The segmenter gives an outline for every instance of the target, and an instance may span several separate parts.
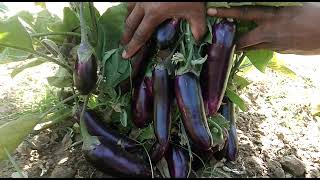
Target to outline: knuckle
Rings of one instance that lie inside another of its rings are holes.
[[[138,44],[139,42],[139,44],[144,42],[146,36],[144,31],[138,30],[137,30],[134,35],[133,38]]]

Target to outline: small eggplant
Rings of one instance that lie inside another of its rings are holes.
[[[201,82],[201,86],[206,112],[207,115],[212,116],[217,112],[221,104],[222,100],[227,84],[231,68],[234,49],[234,42],[235,32],[236,28],[234,23],[223,19],[222,21],[212,26],[213,32],[213,43],[209,46],[207,51],[208,57],[206,61],[203,66],[200,76]]]
[[[165,157],[168,164],[169,171],[171,178],[187,178],[189,167],[189,159],[185,152],[184,153],[184,149],[181,148],[172,144],[170,144],[170,145],[167,152],[166,151]]]
[[[82,95],[86,95],[88,94],[95,88],[98,77],[97,76],[97,64],[96,59],[94,55],[93,55],[86,61],[80,61],[78,58],[76,61],[74,69],[73,78],[74,84],[77,89]]]
[[[129,152],[137,150],[139,148],[139,144],[138,144],[133,140],[128,137],[125,136],[112,129],[106,127],[102,122],[98,120],[97,116],[94,111],[90,110],[87,110],[84,114],[84,121],[90,135],[94,136],[98,136],[100,141],[104,144],[107,143],[111,144],[118,145]],[[77,111],[76,116],[77,120],[80,121],[80,111]]]
[[[113,144],[100,144],[98,145],[93,145],[90,150],[85,151],[85,156],[86,160],[90,162],[94,166],[101,171],[110,175],[118,177],[151,177],[151,170],[149,166],[141,159],[132,154],[125,151],[117,146]]]
[[[200,149],[205,150],[209,150],[213,145],[213,139],[208,125],[203,103],[200,86],[197,78],[195,74],[189,72],[184,74],[176,76],[174,86],[175,94],[179,109],[181,113],[184,126],[188,135],[194,144]]]
[[[158,49],[161,50],[166,49],[170,47],[174,44],[177,39],[178,35],[179,23],[179,19],[172,18],[174,19],[168,20],[166,21],[159,26],[155,34],[156,44]]]
[[[162,156],[163,158],[169,146],[169,143],[167,143],[163,145],[159,144],[161,143],[155,142],[149,151],[150,157],[152,163],[155,164],[162,159]]]
[[[225,155],[228,161],[235,161],[238,155],[238,150],[239,152],[238,146],[238,142],[237,131],[235,122],[234,109],[234,105],[230,100],[229,98],[225,97],[224,100],[225,104],[223,105],[222,106],[222,114],[229,123],[229,126],[230,128],[228,132],[229,136],[225,146],[226,151],[226,155]]]
[[[145,76],[143,80],[140,85],[135,87],[133,91],[132,105],[133,117],[133,123],[134,123],[136,127],[141,128],[148,126],[150,122],[149,120],[152,118],[153,101],[152,88],[152,81],[151,77]]]

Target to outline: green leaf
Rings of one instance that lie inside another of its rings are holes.
[[[0,64],[8,63],[10,62],[23,61],[33,56],[29,53],[21,50],[9,48],[5,48],[0,55]]]
[[[151,125],[145,128],[141,129],[141,132],[137,139],[137,140],[141,142],[145,140],[153,139],[155,138],[153,126]]]
[[[37,59],[28,62],[22,65],[17,66],[19,67],[15,67],[15,68],[11,73],[11,78],[13,78],[18,74],[24,70],[28,68],[34,67],[42,64],[47,61],[44,61],[46,60],[39,58],[35,58]]]
[[[229,88],[227,88],[225,93],[228,98],[235,104],[243,111],[247,111],[247,107],[245,103],[242,98]]]
[[[35,2],[36,7],[37,6],[40,6],[41,8],[46,9],[46,3],[44,2]]]
[[[55,76],[48,77],[47,80],[49,84],[49,85],[54,86],[59,88],[68,87],[72,87],[73,79],[72,75],[66,70],[63,68],[59,67],[59,68]]]
[[[9,12],[9,10],[6,5],[2,2],[0,2],[0,13],[6,13],[8,10]]]
[[[34,18],[33,14],[29,13],[31,12],[25,11],[21,11],[19,12],[14,16],[18,16],[20,18],[33,28],[33,24]]]
[[[25,29],[20,22],[19,23],[18,17],[13,17],[5,21],[0,21],[0,44],[6,45],[15,46],[23,48],[34,51],[31,39],[29,35]],[[3,49],[3,47],[0,47],[0,50]]]
[[[272,6],[276,7],[287,6],[302,6],[303,4],[299,2],[254,2],[254,5],[265,6]]]
[[[6,158],[7,157],[5,152],[4,149],[5,148],[10,152],[8,153],[12,153],[24,139],[33,129],[38,122],[39,120],[39,115],[35,114],[27,114],[23,116],[22,116],[16,120],[8,122],[0,126],[0,160],[2,160]]]
[[[61,21],[59,17],[50,13],[47,9],[45,9],[38,13],[34,24],[34,30],[38,33],[45,33],[50,32],[48,27],[52,24],[57,23],[55,22]]]
[[[215,115],[211,117],[210,116],[211,120],[212,120],[216,123],[222,128],[230,129],[229,128],[229,123],[222,115],[218,113],[218,114]]]
[[[215,7],[218,8],[216,7],[229,8],[230,7],[228,3],[229,2],[207,2],[207,8]]]
[[[120,49],[113,49],[109,51],[105,53],[105,55],[102,62],[103,64],[104,73],[104,77],[106,77],[106,83],[108,87],[112,87],[113,88],[117,86],[120,82],[126,79],[130,76],[130,70],[131,66],[129,61],[122,58]]]
[[[79,25],[80,24],[79,19],[74,11],[73,11],[68,7],[64,7],[63,12],[63,20],[55,23],[50,26],[49,27],[50,30],[54,32],[71,32],[75,30]]]
[[[238,90],[241,90],[249,85],[250,83],[247,79],[236,74],[234,77],[233,81],[236,86]]]
[[[269,62],[273,57],[274,56],[274,52],[270,51],[262,50],[259,50],[255,51],[250,51],[246,52],[246,55],[253,65],[260,71],[264,73],[267,66]]]
[[[126,3],[120,3],[119,5],[108,8],[101,16],[98,21],[98,38],[99,40],[97,46],[97,50],[96,50],[98,54],[102,54],[101,56],[103,57],[104,52],[109,50],[118,48],[120,43],[121,36],[124,30],[125,20],[127,13],[127,7]]]
[[[268,64],[267,67],[273,70],[289,77],[290,78],[295,79],[296,77],[296,73],[287,67],[286,68],[284,60],[280,59],[275,55]]]

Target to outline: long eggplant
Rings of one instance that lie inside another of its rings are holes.
[[[161,156],[163,156],[169,145],[169,139],[171,124],[170,105],[171,101],[170,92],[170,82],[169,78],[168,71],[162,63],[158,63],[155,67],[152,73],[153,83],[153,92],[154,100],[153,109],[154,131],[157,139],[158,147],[161,147],[161,150],[156,150],[159,151]]]
[[[150,158],[152,163],[155,164],[162,159],[167,151],[169,146],[169,143],[167,143],[163,144],[163,145],[156,141],[152,146],[150,150],[149,149]]]
[[[150,167],[141,159],[136,156],[125,151],[119,147],[113,144],[102,144],[97,145],[93,145],[90,150],[85,151],[85,158],[94,166],[101,171],[116,177],[151,177],[151,172]]]
[[[175,18],[173,18],[162,23],[157,29],[155,33],[155,39],[157,48],[160,50],[166,49],[172,46],[175,42],[177,40],[179,27],[179,19]]]
[[[209,129],[203,103],[200,86],[197,78],[195,74],[189,72],[184,74],[176,76],[174,84],[175,84],[174,91],[175,89],[175,94],[179,109],[181,113],[184,126],[188,135],[192,141],[199,149],[206,150],[210,149],[213,145],[213,139]]]
[[[170,144],[169,148],[165,155],[166,160],[168,165],[169,171],[171,178],[187,178],[189,167],[189,159],[185,151],[181,148],[175,145],[171,144]]]
[[[234,105],[230,100],[229,98],[225,97],[224,99],[225,105],[224,103],[221,107],[221,113],[229,123],[229,126],[230,128],[228,132],[228,138],[225,147],[225,156],[228,161],[235,161],[238,155],[238,150],[239,152],[238,145],[237,129],[236,127],[234,111]]]
[[[152,119],[153,99],[152,90],[152,81],[151,77],[145,76],[143,80],[140,85],[135,87],[133,91],[132,105],[133,117],[133,123],[134,123],[136,127],[141,128],[145,127],[149,124],[151,119]]]
[[[133,140],[126,136],[121,134],[114,130],[105,126],[97,117],[97,116],[94,111],[90,110],[86,110],[84,114],[84,121],[90,135],[94,136],[98,136],[99,140],[104,144],[108,143],[110,144],[117,145],[130,152],[134,151],[141,147]],[[76,116],[77,120],[80,121],[80,111],[77,111]]]
[[[235,32],[236,28],[234,23],[223,19],[217,24],[213,25],[212,29],[213,35],[212,44],[208,48],[208,52],[207,50],[208,57],[206,61],[203,66],[200,77],[201,81],[201,87],[204,101],[204,105],[206,110],[206,114],[210,116],[214,115],[218,110],[221,104],[224,95],[228,80],[232,64],[232,59],[234,51],[234,42]]]

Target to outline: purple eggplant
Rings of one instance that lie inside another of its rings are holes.
[[[95,88],[98,77],[97,76],[97,64],[96,59],[94,55],[93,55],[86,61],[81,61],[78,59],[77,59],[74,67],[73,78],[74,84],[77,89],[82,95],[86,95],[88,94]]]
[[[151,170],[149,166],[141,159],[136,156],[125,151],[117,146],[113,144],[100,144],[91,146],[92,148],[84,153],[86,160],[90,162],[94,166],[101,171],[110,175],[117,177],[151,177]]]
[[[199,149],[206,150],[210,149],[213,145],[213,139],[208,125],[203,103],[200,86],[197,78],[195,74],[189,72],[175,77],[175,87],[174,87],[176,99],[178,104],[179,109],[181,113],[184,126],[188,135],[192,141]]]
[[[158,153],[159,150],[161,158],[167,149],[169,144],[169,139],[171,124],[170,105],[171,101],[170,100],[171,96],[170,91],[170,83],[169,78],[168,71],[162,63],[158,63],[153,70],[152,75],[153,81],[152,79],[153,85],[153,98],[154,96],[153,105],[153,112],[154,130],[156,137],[157,141],[155,147],[160,147],[160,149],[155,148]]]
[[[228,80],[232,64],[233,51],[234,47],[234,42],[235,32],[236,28],[234,23],[223,19],[222,21],[212,26],[213,35],[212,44],[208,48],[208,52],[207,50],[208,57],[206,61],[203,66],[200,77],[201,81],[201,87],[204,101],[204,105],[206,110],[206,114],[210,116],[214,115],[218,110],[221,104],[224,95]]]
[[[152,81],[151,77],[148,77],[146,75],[140,85],[134,88],[133,93],[132,104],[133,118],[133,123],[134,123],[136,127],[141,128],[146,127],[150,122],[151,117],[152,119],[153,100],[152,89]]]
[[[184,150],[184,149],[181,148],[172,144],[170,144],[170,145],[167,152],[166,151],[165,157],[168,165],[169,171],[171,178],[187,178],[189,167],[189,159]]]
[[[139,144],[138,144],[133,140],[126,136],[121,134],[114,130],[110,128],[107,128],[97,117],[97,116],[94,111],[90,110],[87,110],[84,114],[84,121],[90,135],[94,136],[98,136],[100,141],[104,144],[107,143],[115,145],[118,145],[129,152],[137,150],[139,148]],[[80,121],[80,111],[77,111],[76,116],[77,120]]]
[[[168,20],[163,23],[158,27],[156,32],[155,33],[156,47],[160,50],[166,49],[172,46],[175,42],[177,40],[179,27],[179,19],[174,18],[169,20]]]
[[[192,152],[196,154],[198,156],[194,156],[194,158],[192,162],[192,168],[193,170],[197,170],[202,167],[203,167],[203,165],[208,163],[214,156],[214,152],[215,153],[219,150],[218,147],[219,146],[216,146],[208,150],[203,151],[194,146],[192,146]],[[200,157],[201,159],[201,160],[199,159]],[[202,159],[202,163],[201,161]]]
[[[162,145],[156,141],[153,145],[149,151],[150,157],[152,163],[155,164],[162,159],[167,151],[168,147],[169,147],[169,143],[164,144]]]
[[[226,97],[224,100],[225,104],[221,106],[221,113],[229,123],[229,126],[230,128],[228,132],[229,136],[225,146],[225,157],[226,157],[228,161],[235,161],[238,155],[238,150],[239,152],[238,145],[238,140],[236,126],[235,122],[234,109],[234,105],[230,100],[230,99]]]

